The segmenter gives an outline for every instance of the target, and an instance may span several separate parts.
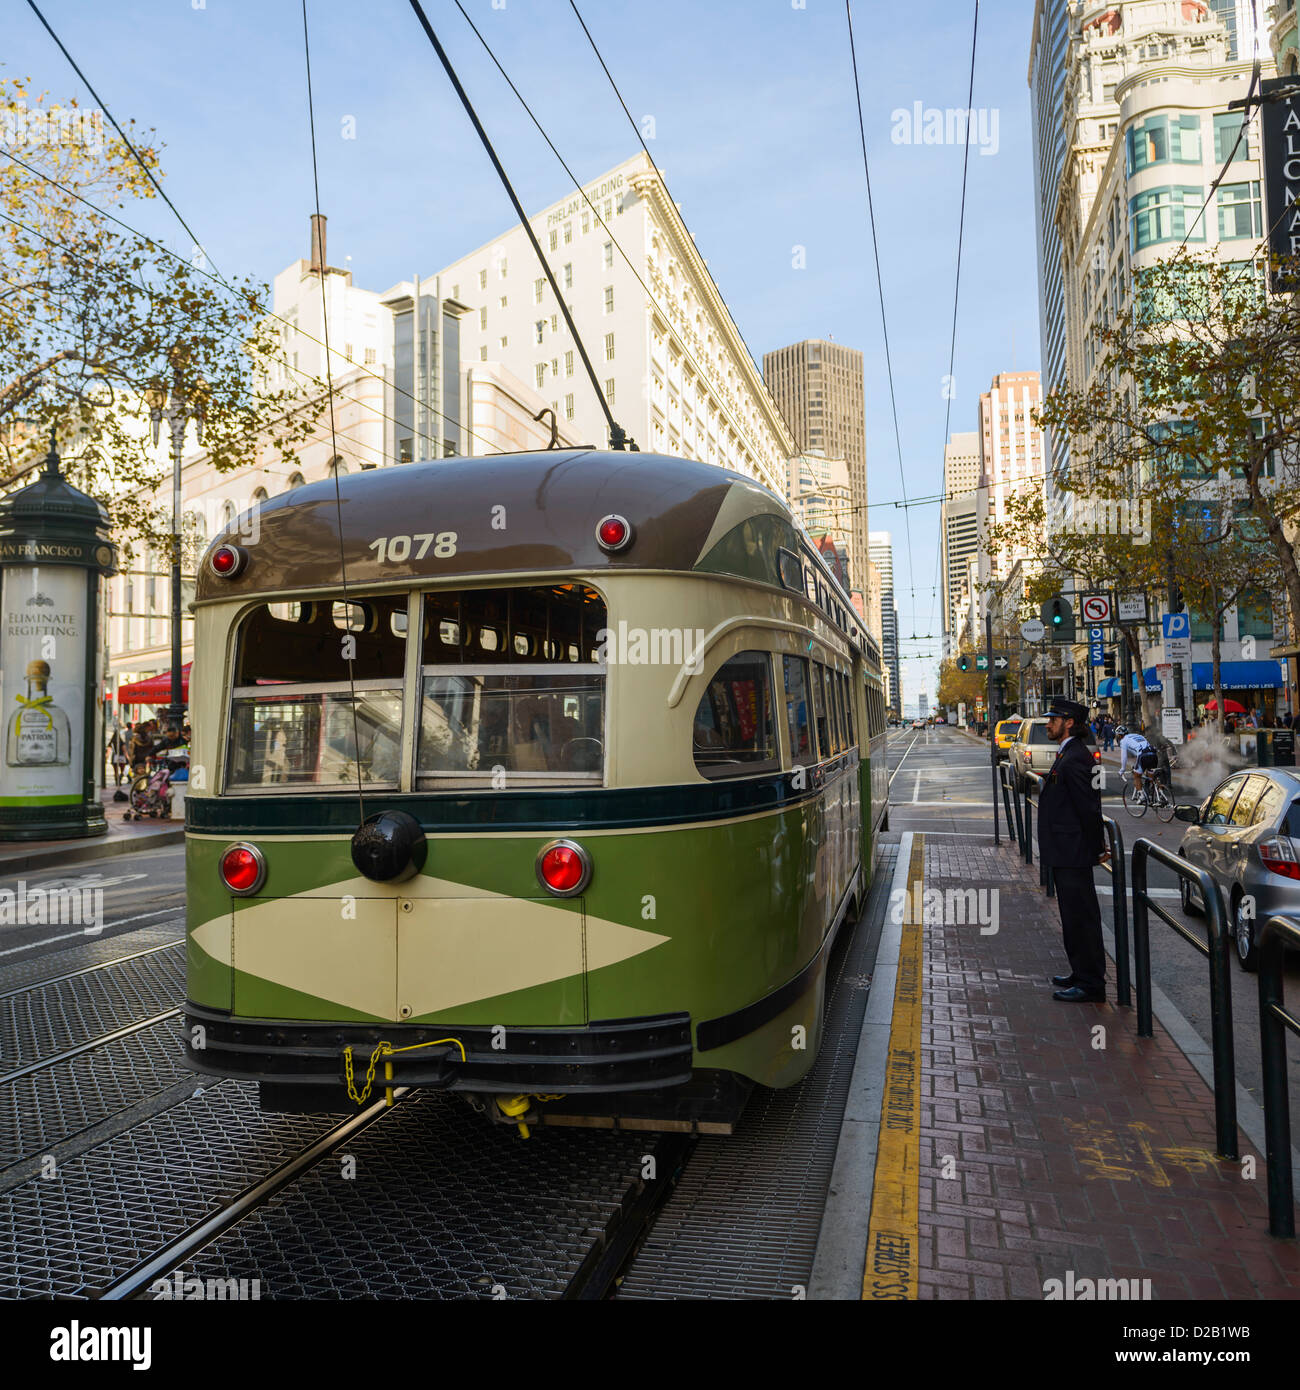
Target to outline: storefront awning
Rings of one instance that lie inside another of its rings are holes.
[[[1252,661],[1222,661],[1220,667],[1222,688],[1226,690],[1254,690],[1269,691],[1284,687],[1286,683],[1285,672],[1281,663],[1275,660],[1256,660]],[[1192,669],[1194,691],[1207,692],[1214,690],[1212,675],[1213,662],[1193,662]],[[1154,666],[1145,670],[1144,675],[1147,692],[1157,692],[1162,689]]]
[[[147,679],[118,687],[117,698],[119,705],[165,705],[171,702],[171,672],[167,671]],[[182,702],[188,703],[189,679],[192,663],[187,663],[181,668]]]
[[[1122,681],[1120,677],[1102,677],[1097,683],[1097,698],[1119,698],[1122,694]],[[1132,687],[1135,692],[1139,689],[1137,673],[1132,675]]]

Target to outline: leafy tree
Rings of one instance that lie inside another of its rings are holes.
[[[296,384],[270,390],[268,367],[281,353],[265,311],[269,287],[248,278],[223,283],[207,270],[199,247],[188,261],[111,220],[114,208],[129,222],[132,202],[155,195],[139,165],[119,138],[79,116],[75,103],[62,108],[29,98],[28,84],[0,78],[0,123],[9,134],[0,175],[0,486],[13,482],[45,453],[50,428],[57,430],[69,479],[107,505],[120,538],[164,543],[172,524],[167,496],[171,465],[168,449],[152,447],[146,398],[151,387],[177,387],[203,404],[204,445],[213,468],[224,471],[250,464],[261,450],[291,462],[316,429],[325,398]],[[158,145],[127,126],[134,146],[158,177]]]

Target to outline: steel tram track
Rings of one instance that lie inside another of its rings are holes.
[[[62,983],[72,979],[86,976],[184,945],[186,940],[182,937],[102,962],[41,979],[0,991],[0,1000],[12,997],[44,987]],[[174,910],[184,912],[183,907]]]
[[[84,1288],[84,1295],[96,1301],[147,1300],[156,1281],[169,1279],[236,1227],[261,1211],[353,1140],[415,1098],[412,1088],[397,1088],[391,1108],[382,1099],[332,1127],[280,1165],[221,1204],[105,1286]],[[650,1230],[656,1215],[674,1189],[698,1141],[694,1136],[674,1133],[653,1136],[656,1178],[633,1180],[556,1298],[566,1301],[597,1301],[610,1297]],[[480,1200],[489,1208],[497,1197],[491,1173],[485,1173]],[[484,1231],[481,1258],[486,1263],[492,1258],[491,1233]],[[462,1249],[447,1258],[473,1266],[473,1254]],[[495,1132],[491,1142],[515,1144],[504,1132]],[[557,1224],[564,1223],[563,1209],[547,1214]],[[474,1122],[467,1110],[458,1117],[461,1124]]]
[[[158,1278],[165,1278],[233,1226],[279,1193],[357,1134],[374,1124],[392,1109],[380,1099],[364,1110],[335,1126],[256,1183],[252,1184],[104,1288],[86,1291],[97,1301],[119,1301],[140,1298]],[[409,1088],[398,1088],[393,1093],[394,1104],[407,1100]]]

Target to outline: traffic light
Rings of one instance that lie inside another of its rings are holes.
[[[957,660],[957,667],[960,672],[968,672],[971,668],[971,658],[966,655],[960,655]]]
[[[1116,652],[1112,649],[1107,649],[1104,654],[1104,663],[1103,670],[1105,675],[1113,677],[1117,674],[1117,659]]]
[[[1070,602],[1064,596],[1056,595],[1043,604],[1039,614],[1045,627],[1050,641],[1071,643],[1075,641],[1075,625],[1073,612]]]

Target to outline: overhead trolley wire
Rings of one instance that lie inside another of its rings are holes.
[[[850,50],[867,196],[876,277],[880,307],[890,401],[903,497],[907,501],[906,482],[891,351],[888,331],[879,246],[870,176],[861,93],[852,22],[851,0],[845,0]],[[905,522],[908,550],[909,589],[915,605],[915,587],[909,512],[905,510]]]
[[[356,770],[360,825],[365,823],[364,796],[355,669],[355,640],[352,630],[352,608],[349,597],[339,475],[336,469],[333,476],[340,574],[345,617],[342,649],[347,667],[354,742],[353,749]],[[307,0],[302,0],[302,15],[307,105],[308,110],[314,197],[316,216],[320,218],[320,194],[309,39]],[[319,276],[322,308],[322,324],[325,341],[325,362],[332,456],[337,457],[337,446],[332,375],[329,344],[329,322],[325,269],[322,263]]]
[[[191,239],[196,250],[206,253],[200,241],[169,197],[132,142],[46,19],[34,0],[27,0],[30,7],[112,125],[149,182],[173,213]]]
[[[640,128],[632,115],[612,74],[594,38],[574,0],[568,1],[626,117],[664,190],[665,195],[685,225],[662,172],[650,152]],[[743,334],[733,318],[732,323],[741,339],[754,370],[761,378],[762,374]],[[704,272],[724,306],[726,301],[706,264]]]
[[[658,298],[640,274],[596,204],[589,196],[516,85],[508,75],[485,38],[459,0],[455,0],[456,5],[524,110],[538,130],[600,225],[608,234],[612,244],[624,261],[651,302],[658,305]],[[683,354],[702,379],[707,379],[708,373],[691,352],[685,341],[679,338]],[[653,171],[662,183],[662,176],[651,160]],[[725,405],[720,402],[721,410],[726,411]]]
[[[530,222],[498,156],[457,74],[418,0],[408,0],[417,19],[434,49],[503,185],[548,280],[578,351],[608,425],[611,450],[638,449],[615,419],[569,309]]]
[[[24,161],[7,149],[0,148],[0,154],[49,183],[61,192],[86,206],[93,212],[156,247],[165,255],[244,300],[267,319],[285,326],[307,341],[324,348],[324,341],[280,315],[248,291],[232,284],[216,273],[202,266],[197,266],[156,239],[90,201],[43,170]],[[441,420],[461,424],[468,436],[489,447],[493,442],[476,433],[468,424],[455,421],[394,382],[388,382],[380,373],[367,370],[363,365],[349,362],[348,367],[388,386],[398,395],[405,397]],[[90,260],[65,243],[56,241],[17,219],[8,218],[17,225],[90,264]],[[287,369],[298,373],[306,382],[324,387],[326,382],[318,376],[292,365],[286,352],[272,359],[283,363]],[[355,400],[357,404],[395,425],[402,424],[382,409],[368,402]],[[381,450],[380,458],[389,459]],[[227,330],[226,337],[236,336]]]

